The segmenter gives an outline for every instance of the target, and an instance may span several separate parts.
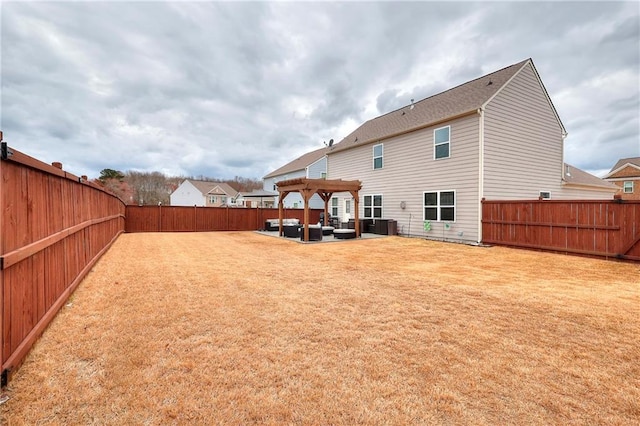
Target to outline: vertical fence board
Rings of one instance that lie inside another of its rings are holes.
[[[640,261],[640,201],[602,200],[569,200],[495,201],[484,200],[482,206],[483,243],[503,245],[605,257],[621,258]]]
[[[19,365],[30,348],[98,257],[124,229],[125,205],[116,197],[91,184],[83,183],[76,177],[12,149],[12,154],[8,159],[0,161],[0,254],[2,261],[0,276],[0,360],[3,381]]]
[[[246,208],[212,207],[153,206],[126,206],[126,221],[125,228],[126,232],[200,232],[223,231],[245,231],[258,230],[263,228],[267,219],[278,219],[278,209]],[[285,209],[284,218],[296,218],[303,222],[303,209]],[[310,222],[316,224],[319,220],[320,214],[323,210],[315,209],[310,211]]]

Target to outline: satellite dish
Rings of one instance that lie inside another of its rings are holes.
[[[329,147],[331,147],[333,145],[334,141],[333,139],[330,139],[329,143]]]

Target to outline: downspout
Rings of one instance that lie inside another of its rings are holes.
[[[484,106],[482,106],[477,111],[480,116],[479,119],[479,155],[478,168],[479,166],[478,175],[478,225],[478,244],[482,243],[482,200],[484,197],[484,111],[485,113]]]
[[[565,171],[564,152],[564,143],[565,139],[568,135],[568,134],[564,129],[561,133],[561,189],[565,181]]]

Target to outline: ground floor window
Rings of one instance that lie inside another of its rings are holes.
[[[364,218],[383,218],[382,211],[382,195],[364,195]]]
[[[331,200],[331,216],[334,217],[338,217],[338,198],[336,197],[332,197]]]
[[[455,221],[456,214],[455,191],[432,191],[432,192],[423,192],[424,220],[435,221]]]

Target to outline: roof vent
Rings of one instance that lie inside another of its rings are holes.
[[[488,81],[487,86],[492,85],[493,84],[491,80],[489,80],[489,83]]]
[[[571,176],[570,169],[569,165],[567,164],[565,164],[565,172],[566,176]]]
[[[411,102],[411,104],[410,109],[413,110],[414,108],[414,100],[412,97]]]

